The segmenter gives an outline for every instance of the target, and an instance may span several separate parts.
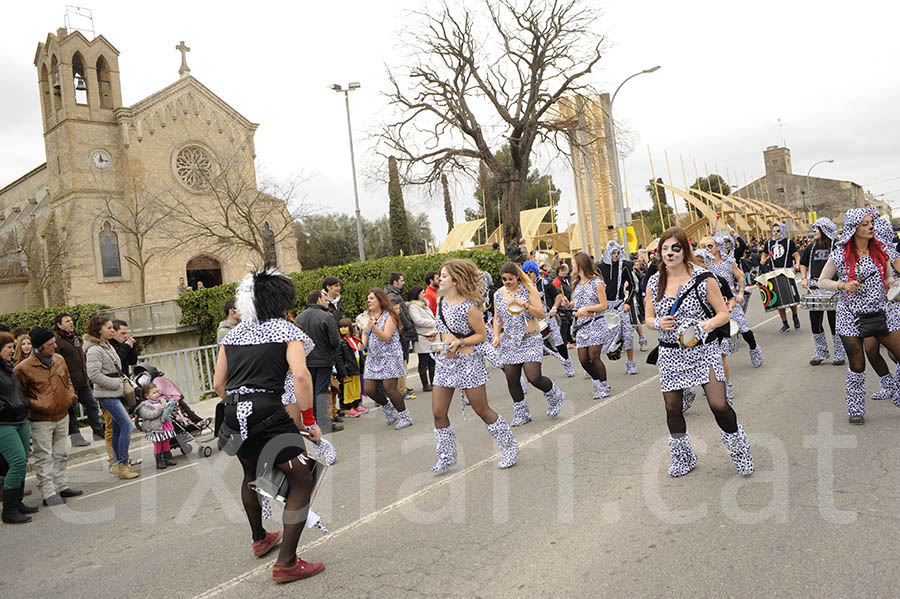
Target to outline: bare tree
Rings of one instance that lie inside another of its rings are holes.
[[[171,232],[172,207],[167,203],[167,189],[158,188],[137,164],[123,169],[118,186],[101,185],[102,217],[115,224],[117,229],[127,238],[122,253],[123,258],[137,270],[139,283],[139,303],[146,302],[147,269],[150,262],[164,256],[172,251],[172,246],[164,241]]]
[[[439,181],[442,174],[461,170],[474,172],[480,159],[496,175],[501,190],[504,236],[507,244],[516,242],[520,236],[519,207],[535,144],[544,141],[556,144],[566,125],[554,122],[554,105],[566,95],[594,92],[583,80],[600,59],[604,39],[592,30],[599,16],[586,0],[478,0],[486,17],[481,20],[469,6],[443,3],[438,10],[415,11],[420,23],[402,34],[414,63],[402,77],[388,70],[391,86],[388,98],[399,115],[380,132],[385,154],[395,154],[403,165],[405,178],[410,183],[431,184]],[[507,142],[511,146],[513,163],[509,170],[496,159],[495,152]]]

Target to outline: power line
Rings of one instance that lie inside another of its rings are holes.
[[[879,184],[896,180],[900,180],[900,176],[896,177],[894,177],[870,183],[863,185],[863,187],[865,187]]]

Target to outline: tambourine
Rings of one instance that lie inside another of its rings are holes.
[[[445,352],[447,346],[447,342],[440,341],[436,341],[429,344],[429,352],[436,354],[441,354]]]
[[[509,303],[507,307],[507,312],[514,316],[518,316],[524,313],[526,309],[526,307],[517,303]]]
[[[616,311],[608,311],[603,314],[603,317],[609,330],[616,330],[621,324],[621,319],[619,313]]]
[[[702,341],[697,332],[697,328],[696,324],[688,324],[679,334],[679,338],[680,344],[684,347],[691,348],[697,345]]]
[[[369,322],[369,312],[363,312],[356,316],[355,322],[358,330],[360,331],[364,330],[367,326]]]

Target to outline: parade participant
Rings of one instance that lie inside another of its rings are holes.
[[[301,533],[306,523],[314,480],[309,467],[303,439],[281,401],[287,371],[292,373],[296,400],[302,414],[302,423],[312,441],[317,442],[322,438],[314,417],[312,379],[306,366],[306,355],[314,348],[310,338],[286,318],[295,301],[295,290],[292,280],[272,267],[246,275],[237,289],[236,303],[243,320],[224,337],[219,349],[214,377],[214,389],[225,404],[220,436],[234,430],[241,446],[235,451],[243,470],[240,494],[252,533],[252,550],[256,557],[263,557],[277,545],[281,534],[266,532],[263,526],[263,507],[256,493],[248,485],[257,478],[257,464],[274,452],[272,462],[290,481],[283,516],[283,536],[280,549],[272,571],[273,580],[280,583],[303,579],[321,572],[325,568],[321,562],[309,563],[297,557],[296,551]]]
[[[634,360],[633,341],[634,334],[631,318],[631,307],[626,298],[630,295],[634,288],[633,281],[632,266],[630,262],[624,260],[622,254],[624,247],[613,239],[607,243],[599,269],[606,285],[606,295],[609,308],[618,311],[620,318],[620,333],[622,341],[622,348],[626,353],[626,374],[633,375],[639,374]]]
[[[545,315],[543,303],[530,278],[515,263],[507,262],[500,267],[502,287],[494,293],[495,308],[493,346],[500,348],[500,358],[507,381],[509,392],[513,400],[515,416],[510,426],[521,426],[531,421],[530,410],[522,389],[520,380],[523,373],[530,384],[543,392],[548,404],[547,413],[548,418],[556,418],[566,394],[548,378],[542,374],[543,341],[540,333],[539,322]],[[537,269],[536,263],[528,261],[533,267]]]
[[[726,223],[731,236],[726,236],[724,240],[724,255],[733,259],[738,268],[743,272],[742,264],[747,253],[748,247],[746,242],[735,230],[735,229]],[[745,315],[746,313],[753,293],[746,292],[746,288],[749,284],[749,280],[745,272],[744,300],[740,305]]]
[[[645,305],[647,326],[659,332],[658,358],[660,387],[665,401],[671,461],[668,472],[671,477],[684,476],[696,466],[697,458],[692,449],[682,409],[682,389],[695,385],[703,386],[710,407],[721,430],[722,439],[738,472],[745,476],[753,473],[754,468],[749,442],[731,406],[727,403],[725,393],[725,376],[715,330],[728,322],[728,311],[718,285],[712,284],[709,271],[694,264],[687,236],[681,228],[673,227],[663,232],[658,245],[662,259],[658,273],[653,274],[648,283]],[[684,336],[691,333],[696,337],[692,341]]]
[[[604,346],[612,343],[610,332],[602,315],[608,308],[607,295],[603,279],[595,269],[593,261],[589,255],[580,251],[574,258],[575,287],[573,291],[573,303],[576,310],[574,315],[577,320],[573,326],[579,360],[586,373],[591,377],[594,390],[593,399],[601,399],[611,396],[611,391],[602,357]]]
[[[400,339],[399,331],[401,327],[399,314],[393,309],[387,295],[380,289],[374,288],[367,294],[368,322],[362,333],[362,345],[368,351],[363,374],[365,394],[381,406],[388,426],[396,421],[395,429],[400,430],[412,425],[413,421],[398,388],[398,378],[406,378],[406,371]],[[379,388],[379,381],[383,386],[383,390]]]
[[[546,320],[551,333],[545,339],[545,353],[554,356],[562,362],[566,374],[569,378],[575,375],[574,365],[569,357],[567,345],[563,339],[557,317],[560,308],[568,308],[569,302],[560,290],[545,277],[539,276],[536,262],[528,261],[523,265],[522,270],[528,277],[537,290],[546,313]]]
[[[761,257],[762,264],[770,269],[792,268],[794,263],[800,263],[800,255],[793,240],[785,237],[785,223],[777,222],[772,225],[772,239],[767,241]],[[778,312],[782,320],[781,334],[787,332],[790,328],[787,322],[786,309],[780,308]],[[799,329],[800,323],[795,304],[791,309],[794,328]]]
[[[518,444],[507,422],[488,405],[486,387],[489,376],[482,356],[475,352],[474,346],[482,344],[487,338],[482,312],[483,281],[475,264],[467,259],[449,259],[440,268],[438,315],[435,329],[446,348],[435,355],[436,365],[432,396],[437,460],[431,471],[441,475],[457,463],[457,450],[456,435],[448,416],[450,405],[455,389],[461,389],[465,393],[472,408],[485,424],[501,450],[499,468],[508,468],[516,463],[519,451]]]
[[[800,262],[801,286],[805,289],[817,289],[816,282],[833,248],[836,231],[836,226],[830,219],[823,217],[816,220],[811,227],[814,233],[814,239],[803,251]],[[830,358],[826,334],[823,325],[823,317],[827,314],[828,321],[832,336],[834,347],[833,365],[842,365],[846,362],[844,348],[836,332],[836,315],[834,310],[810,310],[809,315],[815,350],[814,355],[809,363],[815,366]]]
[[[556,276],[553,280],[553,284],[562,294],[567,300],[571,301],[571,287],[569,282],[570,268],[568,264],[562,263],[557,270]],[[563,340],[568,344],[574,345],[574,339],[571,333],[572,316],[570,311],[564,311],[560,313],[560,328]]]
[[[880,353],[881,343],[874,337],[865,337],[864,344],[867,360],[878,375],[881,385],[881,389],[872,395],[871,400],[880,400],[891,399],[900,392],[900,388],[895,377],[891,375],[889,367]],[[889,221],[883,217],[877,217],[874,222],[875,238],[882,243],[886,253],[890,255],[895,252],[894,243],[896,236]],[[888,301],[885,307],[888,318],[900,322],[900,303]],[[897,278],[898,274],[893,268],[890,276]],[[890,358],[896,362],[896,356],[889,351]]]
[[[872,336],[896,356],[900,356],[900,319],[896,310],[886,311],[887,289],[894,282],[890,268],[900,271],[900,255],[876,239],[874,233],[875,212],[870,209],[852,208],[845,213],[843,231],[821,273],[818,282],[819,288],[842,291],[838,299],[836,329],[842,340],[847,354],[849,365],[846,381],[846,391],[849,423],[864,424],[866,394],[865,381],[865,356],[862,338]]]

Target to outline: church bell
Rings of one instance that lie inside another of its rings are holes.
[[[84,79],[79,75],[76,74],[76,85],[75,87],[76,91],[86,91],[87,89]]]
[[[57,69],[54,71],[53,76],[52,85],[54,89],[59,90],[61,87],[61,82],[59,68],[57,65]]]

